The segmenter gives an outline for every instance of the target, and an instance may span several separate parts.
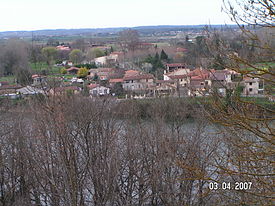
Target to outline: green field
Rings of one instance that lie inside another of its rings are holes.
[[[48,71],[46,70],[48,70],[48,65],[44,62],[40,62],[35,64],[33,63],[31,63],[30,66],[33,71],[39,73],[43,71],[44,70]],[[50,74],[60,74],[60,71],[61,67],[53,66],[52,67],[49,71]]]
[[[273,62],[265,62],[261,63],[256,63],[255,66],[257,69],[261,70],[263,69],[268,71],[275,70],[275,63]],[[246,68],[242,68],[241,70],[248,71],[254,71],[255,69],[256,68],[248,67],[244,67]],[[244,64],[243,66],[245,66]]]

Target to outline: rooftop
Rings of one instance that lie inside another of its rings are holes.
[[[133,80],[148,79],[154,79],[154,76],[151,74],[139,74],[137,75],[130,76],[126,76],[122,79],[125,81],[129,80]]]
[[[121,78],[117,79],[111,79],[110,78],[109,83],[116,83],[123,82],[123,79]]]

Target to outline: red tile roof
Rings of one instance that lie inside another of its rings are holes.
[[[36,74],[32,75],[33,80],[35,78],[41,77],[39,78],[43,78],[47,77],[42,75]]]
[[[193,76],[192,75],[191,80],[203,80],[206,79],[201,76]]]
[[[187,75],[173,75],[169,76],[171,79],[182,79],[187,77]]]
[[[78,70],[77,71],[81,68],[74,67],[70,67],[70,68],[66,70],[68,71]]]
[[[191,78],[192,79],[206,79],[210,77],[211,72],[205,69],[198,68],[194,70],[189,73],[189,75]]]
[[[184,48],[177,48],[176,51],[179,52],[186,52],[188,50]]]
[[[90,90],[91,89],[95,88],[100,85],[97,84],[90,84],[87,86]]]
[[[129,76],[124,76],[123,80],[125,81],[129,80],[133,80],[148,79],[154,79],[154,76],[151,74],[137,74],[139,75]]]
[[[125,76],[124,74],[125,78],[127,76],[135,76],[141,73],[139,72],[141,71],[133,70],[128,70],[126,71],[125,72]]]
[[[121,78],[119,79],[111,79],[110,78],[109,83],[116,83],[123,82],[123,79]]]
[[[64,51],[68,51],[71,49],[69,47],[60,45],[55,48],[58,50]]]

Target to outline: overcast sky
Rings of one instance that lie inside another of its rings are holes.
[[[187,25],[210,24],[220,24],[231,23],[228,16],[221,11],[222,4],[222,0],[0,0],[0,31],[33,30],[47,29],[76,28],[94,28],[117,27],[128,27],[154,25]]]

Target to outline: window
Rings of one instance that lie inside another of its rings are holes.
[[[201,85],[204,85],[203,81],[202,83],[201,81]]]
[[[249,88],[249,91],[252,92],[254,90],[251,88]]]
[[[250,82],[249,85],[252,85],[252,82]]]
[[[260,81],[259,84],[259,89],[263,89],[264,88],[264,84],[263,81]]]
[[[104,94],[107,94],[107,89],[104,89]]]

